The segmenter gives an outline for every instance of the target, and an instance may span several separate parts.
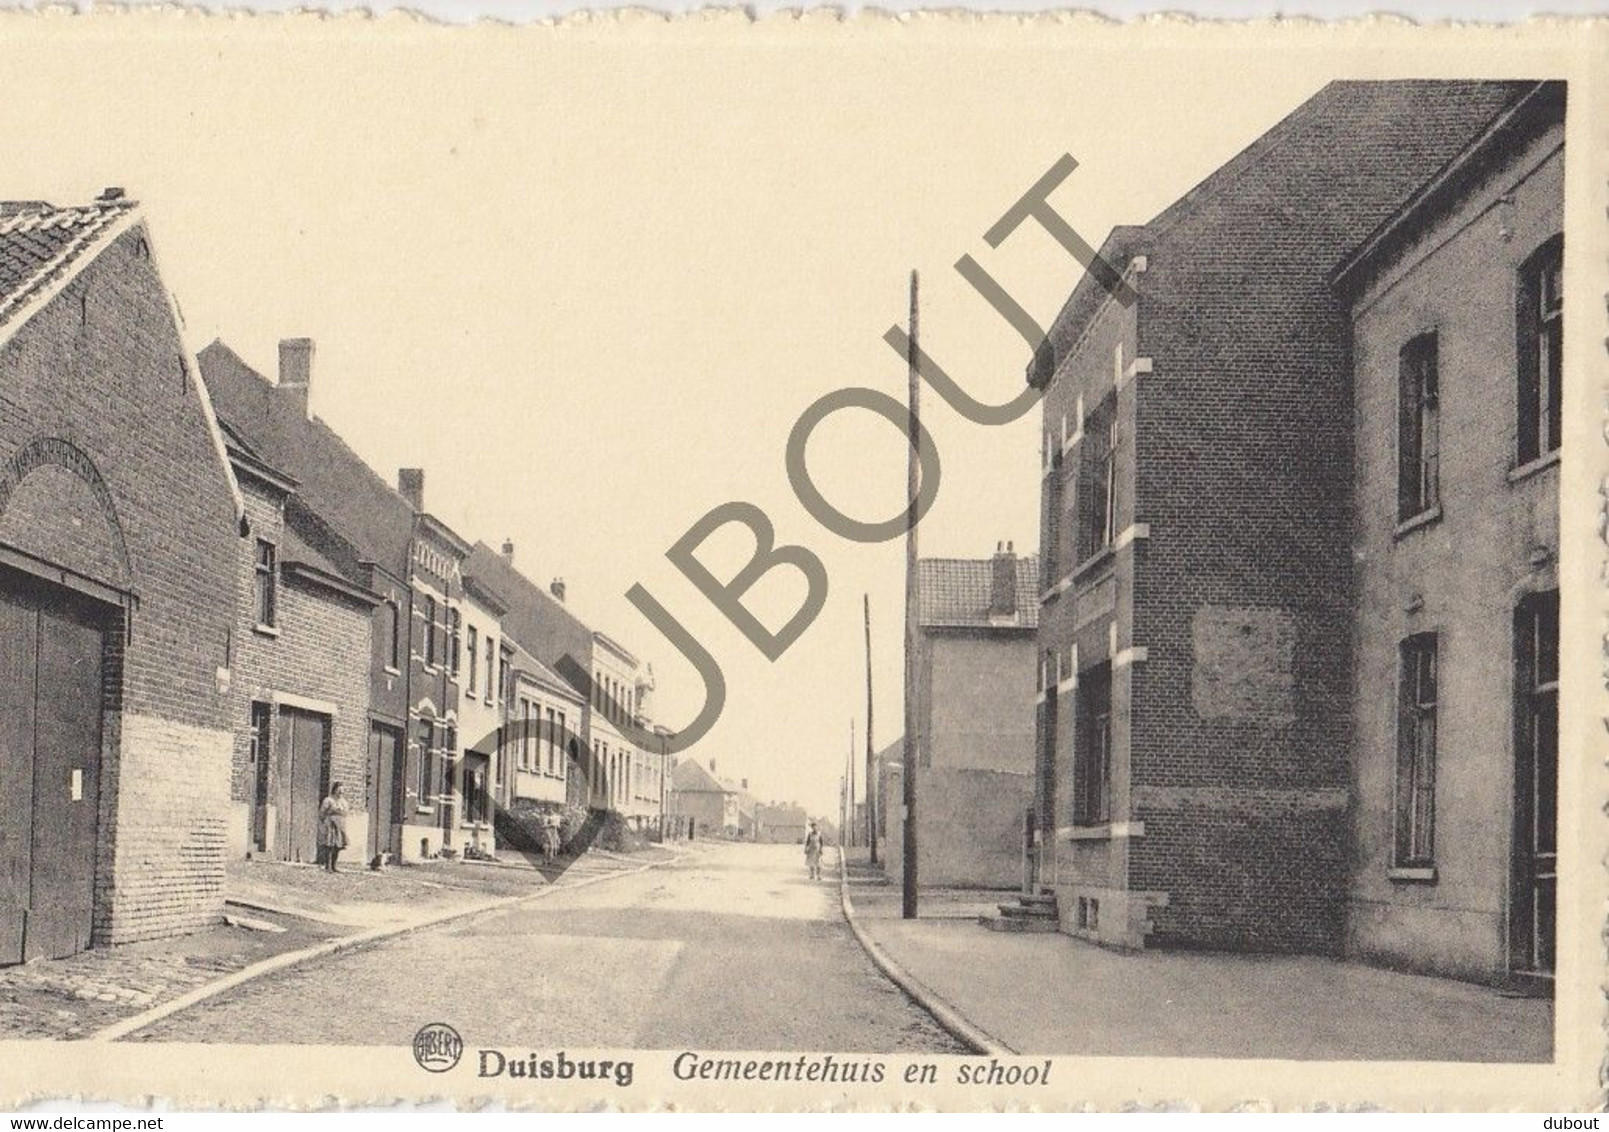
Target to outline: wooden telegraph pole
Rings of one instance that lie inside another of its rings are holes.
[[[878,864],[877,831],[877,818],[879,777],[877,773],[873,735],[873,706],[871,652],[871,636],[868,593],[863,595],[866,653],[867,702],[866,757],[866,790],[867,840],[871,865]]]
[[[855,831],[855,798],[856,790],[855,767],[856,755],[855,722],[852,716],[850,722],[850,744],[846,759],[848,783],[848,808],[849,830],[847,836],[847,844],[854,848],[857,842]]]
[[[904,733],[902,757],[903,819],[902,918],[917,918],[918,889],[917,782],[918,741],[915,733],[917,721],[915,698],[915,652],[917,641],[917,611],[916,594],[918,559],[916,510],[920,484],[918,443],[919,433],[919,376],[917,363],[919,274],[913,269],[910,279],[908,370],[909,446],[907,476],[907,494],[909,510],[907,517],[906,552],[904,648]]]

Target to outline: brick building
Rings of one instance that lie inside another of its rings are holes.
[[[1024,823],[1034,793],[1035,735],[1033,731],[1035,636],[1038,619],[1038,559],[1016,555],[1010,544],[1001,543],[992,559],[922,559],[917,576],[916,747],[918,754],[918,882],[924,886],[1016,887],[1022,883]],[[878,771],[885,863],[891,875],[903,871],[903,789],[902,742],[895,742]]]
[[[13,962],[199,929],[221,916],[230,778],[229,686],[242,501],[226,460],[222,438],[154,259],[145,219],[116,189],[86,207],[60,209],[41,202],[0,203],[0,795],[0,962]]]
[[[1044,388],[1038,776],[1037,879],[1056,893],[1063,930],[1105,942],[1336,953],[1343,949],[1352,825],[1354,726],[1354,430],[1350,309],[1331,286],[1333,268],[1534,85],[1518,82],[1333,82],[1148,224],[1114,230],[1101,251],[1139,296],[1126,306],[1089,277],[1075,289],[1051,330],[1051,365],[1032,367],[1029,380]]]
[[[310,410],[312,345],[307,339],[288,339],[280,343],[278,381],[271,381],[218,341],[199,354],[200,368],[220,416],[262,459],[296,480],[296,497],[336,537],[322,548],[343,576],[353,577],[381,599],[372,613],[368,755],[362,790],[352,792],[353,822],[367,826],[367,852],[409,859],[434,855],[450,843],[461,804],[454,791],[462,748],[458,721],[463,631],[462,563],[470,546],[424,508],[424,475],[421,469],[401,469],[395,489],[382,479]]]
[[[338,538],[295,498],[295,482],[260,458],[240,436],[225,425],[226,448],[246,504],[246,532],[237,551],[237,604],[230,695],[234,753],[230,800],[229,849],[231,856],[264,855],[309,863],[319,858],[318,812],[333,783],[340,782],[354,805],[347,830],[359,858],[368,840],[368,810],[362,805],[367,756],[372,613],[381,599],[341,572],[333,558],[320,549]]]
[[[666,807],[672,823],[680,834],[695,837],[713,835],[737,836],[739,828],[738,791],[716,776],[714,760],[708,770],[695,759],[684,758],[677,760],[670,773],[670,788],[666,797]]]
[[[1352,516],[1355,608],[1351,851],[1346,910],[1346,951],[1387,964],[1482,980],[1539,979],[1553,970],[1558,747],[1559,461],[1561,435],[1564,86],[1550,82],[1528,90],[1364,242],[1337,273],[1338,294],[1350,307],[1355,440]]]

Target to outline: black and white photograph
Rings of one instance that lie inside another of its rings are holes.
[[[1603,1048],[1604,205],[1603,24],[1556,21],[1512,29],[712,13],[448,27],[406,14],[235,18],[175,10],[0,18],[0,135],[10,142],[0,185],[0,1033],[12,1106],[44,1096],[269,1108],[357,1097],[630,1109],[1117,1108],[1130,1102],[1596,1110]]]

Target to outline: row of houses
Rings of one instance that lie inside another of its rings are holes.
[[[810,820],[803,806],[787,802],[762,803],[750,791],[748,778],[732,779],[719,775],[717,759],[709,758],[707,767],[695,758],[675,759],[671,771],[671,789],[666,798],[666,824],[681,837],[714,836],[775,844],[802,843]]]
[[[1125,305],[1089,276],[1073,292],[1050,330],[1054,366],[1030,365],[1028,380],[1043,391],[1041,538],[1031,601],[1013,593],[1010,559],[921,563],[918,721],[920,879],[933,884],[1025,880],[1049,896],[1061,930],[1103,944],[1325,953],[1486,982],[1545,988],[1554,966],[1557,839],[1564,84],[1553,82],[1341,82],[1328,86],[1147,225],[1115,229],[1100,250],[1138,295]],[[881,808],[898,868],[899,743],[885,751]]]
[[[494,854],[507,819],[606,810],[639,827],[658,827],[668,788],[668,731],[652,723],[652,666],[569,611],[563,581],[540,587],[515,568],[513,545],[471,541],[427,509],[423,469],[401,468],[394,484],[377,475],[310,408],[315,346],[308,339],[283,340],[272,380],[218,341],[192,356],[138,207],[113,188],[85,207],[60,208],[38,201],[0,203],[0,792],[0,963],[198,929],[220,916],[227,858],[315,859],[319,803],[338,781],[350,802],[350,849],[372,862]]]

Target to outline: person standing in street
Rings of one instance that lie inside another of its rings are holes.
[[[322,802],[319,813],[320,843],[324,851],[324,868],[332,873],[338,871],[337,864],[339,852],[347,846],[346,819],[350,807],[344,797],[342,783],[336,782],[331,786],[329,795]]]
[[[816,822],[812,821],[804,842],[805,854],[810,880],[821,880],[821,861],[823,849],[822,837]]]

